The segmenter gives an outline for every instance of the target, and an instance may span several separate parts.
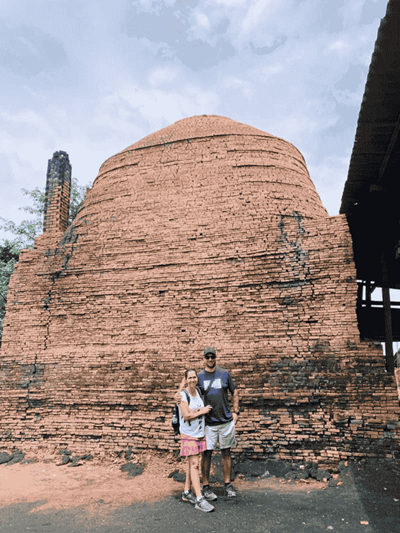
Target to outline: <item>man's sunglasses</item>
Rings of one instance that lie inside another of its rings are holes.
[[[205,358],[208,360],[210,359],[212,360],[216,359],[216,355],[212,354],[207,354],[206,356],[205,354]]]

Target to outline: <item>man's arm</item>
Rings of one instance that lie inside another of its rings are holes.
[[[233,420],[235,424],[238,418],[239,408],[239,393],[238,388],[235,388],[233,394]]]
[[[232,396],[232,405],[233,403],[232,410],[233,420],[235,424],[238,418],[239,410],[239,392],[237,387],[235,384],[230,372],[228,372],[228,388]]]

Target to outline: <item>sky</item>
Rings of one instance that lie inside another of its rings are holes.
[[[20,190],[45,186],[47,163],[55,151],[62,150],[69,154],[73,175],[82,186],[93,182],[103,161],[145,136],[183,118],[203,114],[222,115],[281,137],[295,145],[305,157],[309,172],[324,205],[331,216],[338,214],[355,135],[357,120],[380,20],[385,14],[388,0],[36,0],[0,0],[0,217],[18,222],[30,216],[18,209],[30,203]],[[11,235],[0,231],[0,239]]]

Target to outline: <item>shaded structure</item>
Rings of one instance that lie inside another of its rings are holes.
[[[400,4],[395,0],[389,0],[387,7],[387,14],[381,22],[365,88],[348,175],[343,194],[340,212],[346,214],[352,236],[355,261],[359,283],[358,316],[362,338],[386,342],[387,370],[393,374],[394,364],[392,341],[400,341],[400,302],[390,302],[389,288],[400,289],[400,218],[399,211],[400,189],[400,41]],[[383,287],[383,304],[371,298],[375,287]]]
[[[384,456],[399,453],[399,408],[394,378],[386,373],[380,343],[360,341],[356,312],[357,288],[352,242],[345,215],[329,217],[310,179],[302,154],[291,144],[272,135],[224,117],[202,115],[181,120],[132,145],[104,163],[74,223],[62,234],[57,229],[46,231],[36,240],[34,250],[23,252],[10,284],[1,355],[0,397],[3,415],[2,442],[18,442],[20,448],[44,444],[68,448],[75,452],[108,454],[111,450],[170,449],[174,447],[170,419],[172,395],[187,365],[201,368],[203,347],[214,344],[221,363],[229,368],[240,389],[239,452],[256,457],[273,457],[330,464],[349,457]]]

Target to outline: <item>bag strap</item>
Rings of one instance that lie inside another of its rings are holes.
[[[184,391],[187,398],[187,402],[189,406],[190,404],[190,397],[189,392],[185,389],[183,389],[183,393]]]
[[[185,389],[183,389],[183,393],[184,391],[187,398],[187,401],[189,407],[190,405],[190,397],[189,392]],[[191,420],[188,421],[189,426],[191,426]]]
[[[210,380],[209,384],[207,388],[208,389],[204,389],[204,392],[207,393],[211,387],[211,385],[215,378],[211,380]]]
[[[205,405],[205,402],[203,394],[202,394],[200,389],[197,385],[196,388],[196,389],[204,405]]]

